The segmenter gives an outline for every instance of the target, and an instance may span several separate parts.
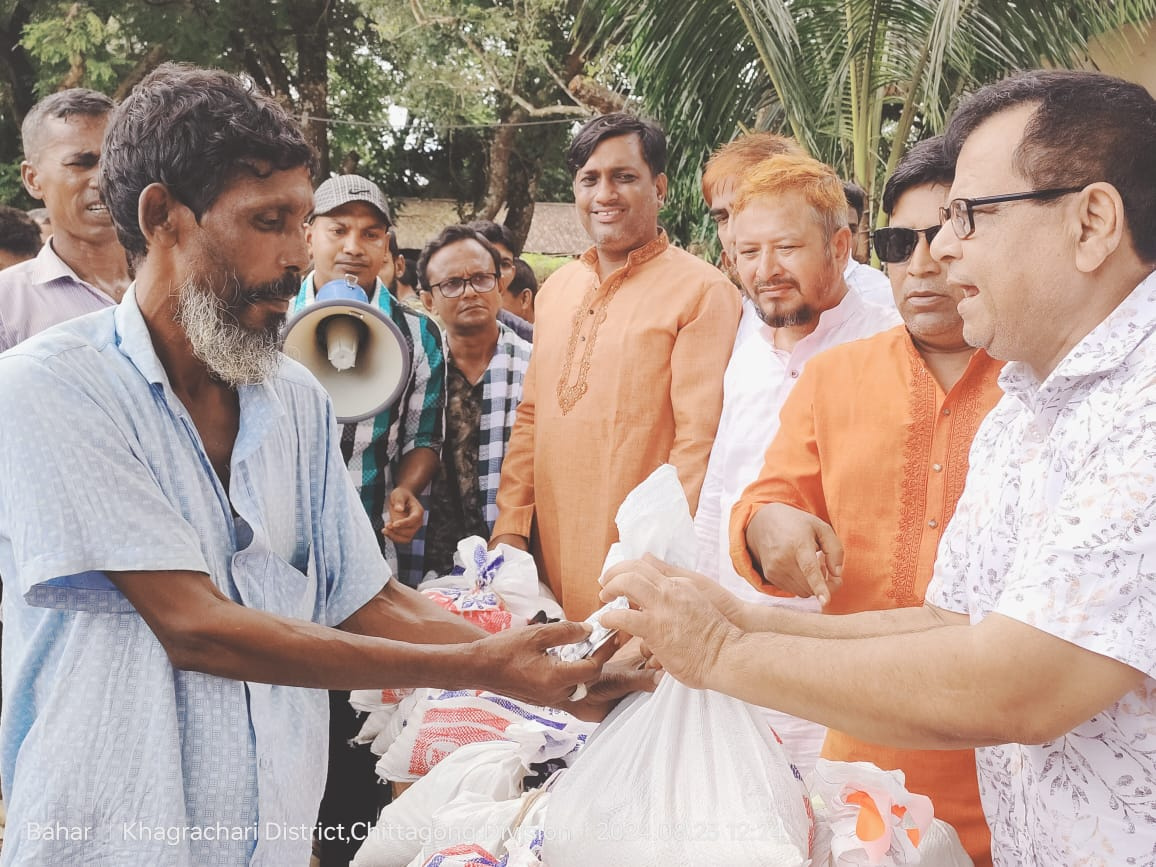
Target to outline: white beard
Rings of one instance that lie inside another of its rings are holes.
[[[211,376],[234,388],[264,382],[280,364],[280,327],[252,332],[240,325],[223,300],[202,284],[189,277],[179,288],[176,320],[182,327],[196,357],[205,364]]]

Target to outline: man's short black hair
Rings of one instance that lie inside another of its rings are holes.
[[[200,220],[232,180],[243,173],[261,177],[269,172],[304,167],[315,173],[317,158],[298,125],[278,103],[235,76],[221,71],[171,63],[161,65],[144,79],[114,112],[106,134],[100,169],[100,189],[128,258],[135,263],[148,251],[137,217],[139,196],[151,183],[161,183]]]
[[[475,230],[493,244],[500,244],[506,247],[512,253],[515,258],[521,255],[521,247],[517,245],[513,233],[506,225],[487,220],[475,220],[464,224]]]
[[[944,136],[937,136],[920,142],[910,148],[900,161],[892,175],[887,179],[882,198],[882,206],[885,213],[890,217],[899,198],[908,190],[914,187],[928,185],[941,185],[949,188],[954,178],[954,163],[948,156],[944,148]]]
[[[951,119],[944,137],[948,158],[954,164],[966,139],[984,122],[998,113],[1024,105],[1037,105],[1014,155],[1014,167],[1037,189],[1064,188],[1105,181],[1117,189],[1123,201],[1126,220],[1137,254],[1147,263],[1156,261],[1156,101],[1142,86],[1094,71],[1041,70],[1020,74],[986,86],[964,101]]]
[[[112,111],[115,105],[112,99],[102,93],[84,88],[71,88],[53,94],[37,102],[27,114],[21,126],[21,135],[25,159],[32,162],[41,145],[41,131],[44,120],[51,118],[66,120],[73,117],[102,118]]]
[[[861,219],[863,215],[866,207],[866,191],[859,185],[851,181],[843,181],[844,196],[849,206],[854,209]]]
[[[524,259],[517,258],[515,262],[515,275],[507,291],[514,297],[520,296],[528,288],[535,298],[539,287],[536,276],[531,266]]]
[[[482,235],[468,225],[456,224],[445,228],[434,238],[425,245],[417,261],[417,275],[421,291],[432,292],[432,287],[428,279],[427,270],[430,258],[444,248],[461,241],[469,240],[478,242],[493,257],[495,275],[500,274],[501,266],[500,255],[495,247]]]
[[[572,178],[576,176],[579,170],[587,163],[596,147],[606,139],[630,135],[638,135],[645,161],[654,177],[665,172],[667,153],[667,141],[663,130],[655,123],[624,112],[618,112],[598,116],[586,123],[574,137],[569,148],[566,163]]]
[[[31,258],[37,255],[42,246],[40,226],[25,211],[5,205],[0,205],[0,248],[16,256]]]

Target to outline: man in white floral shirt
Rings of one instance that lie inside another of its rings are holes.
[[[1000,380],[1006,395],[983,423],[973,445],[968,483],[942,541],[925,607],[832,617],[745,605],[706,580],[652,561],[624,564],[604,576],[606,598],[625,592],[639,610],[605,615],[603,623],[643,637],[658,662],[679,679],[820,722],[877,743],[919,748],[977,748],[977,764],[996,865],[1156,865],[1156,541],[1156,211],[1156,101],[1141,87],[1090,72],[1033,72],[982,89],[952,118],[945,145],[957,164],[951,199],[932,250],[965,295],[959,306],[966,340],[1009,362]],[[818,553],[827,581],[839,582],[843,551],[833,540]]]

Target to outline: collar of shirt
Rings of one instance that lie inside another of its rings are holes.
[[[314,283],[315,271],[311,271],[303,278],[301,289],[293,305],[294,311],[308,304],[312,304],[316,299],[316,289]],[[381,280],[377,278],[373,297],[369,299],[369,303],[374,305],[388,313],[392,312],[394,301],[392,294]]]
[[[40,251],[35,258],[30,274],[33,283],[40,285],[50,284],[58,280],[70,280],[86,285],[92,285],[79,278],[75,271],[56,254],[52,245],[53,238],[50,237],[43,245]]]
[[[656,238],[642,246],[633,250],[629,254],[624,270],[628,272],[658,257],[669,247],[669,239],[664,230],[660,227]],[[580,261],[597,274],[597,266],[599,260],[597,246],[592,246],[580,257]]]
[[[1108,372],[1120,366],[1125,360],[1156,327],[1156,272],[1146,278],[1098,325],[1074,346],[1041,384],[1027,364],[1014,361],[1006,365],[999,383],[1005,392],[1030,405],[1041,396],[1062,390],[1074,381],[1087,376]]]
[[[135,297],[135,280],[129,287],[114,313],[115,335],[118,348],[163,399],[175,417],[184,419],[193,424],[187,409],[174,392],[166,371],[156,353],[152,338]],[[255,452],[266,432],[285,411],[272,382],[268,379],[260,383],[240,386],[237,390],[239,402],[239,429],[233,450],[232,461],[233,465]]]

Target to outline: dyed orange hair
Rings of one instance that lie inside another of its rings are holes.
[[[785,155],[804,155],[804,151],[793,139],[769,132],[756,132],[746,134],[716,149],[704,167],[702,178],[702,189],[704,200],[711,206],[714,188],[727,179],[733,179],[737,185],[748,171],[758,164],[774,156]]]
[[[825,236],[828,240],[841,228],[847,227],[847,205],[842,182],[831,167],[805,155],[781,155],[765,160],[746,172],[737,190],[731,209],[731,218],[757,199],[792,193],[800,194],[811,206],[817,220],[824,229]]]

